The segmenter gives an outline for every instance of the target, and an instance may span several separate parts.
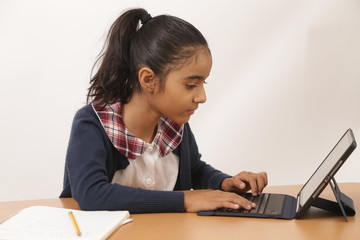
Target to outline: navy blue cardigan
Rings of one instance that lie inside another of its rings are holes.
[[[160,191],[135,188],[111,183],[113,177],[116,171],[120,169],[124,169],[129,165],[129,160],[115,149],[105,131],[91,105],[86,105],[78,111],[74,118],[67,152],[64,177],[63,190],[60,197],[73,197],[78,203],[81,209],[86,210],[127,210],[133,213],[158,212],[184,212],[184,193],[179,190],[202,189],[219,189],[223,179],[230,176],[219,171],[204,162],[200,160],[202,154],[199,154],[197,145],[188,123],[184,125],[184,130],[182,142],[173,152],[179,156],[179,172],[178,177],[174,191]]]

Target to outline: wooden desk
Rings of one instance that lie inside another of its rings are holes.
[[[146,214],[132,214],[133,222],[127,224],[119,228],[109,239],[148,239],[165,240],[169,239],[174,240],[178,239],[187,240],[196,239],[217,240],[240,239],[253,237],[251,239],[292,239],[290,240],[302,239],[351,240],[360,239],[360,219],[358,215],[354,217],[349,217],[349,222],[345,222],[343,216],[335,216],[327,212],[312,207],[304,219],[298,220],[286,220],[251,218],[221,217],[207,216],[200,216],[190,213],[168,213]],[[20,209],[31,206],[38,205],[52,206],[78,209],[78,204],[72,199],[51,199],[47,200],[16,201],[12,202],[0,202],[0,222]],[[354,200],[356,210],[360,210],[360,183],[340,183],[340,189]],[[297,185],[295,186],[275,186],[265,188],[269,192],[285,193],[291,195],[296,196],[301,187]],[[327,188],[321,196],[328,199],[334,199],[331,189]]]

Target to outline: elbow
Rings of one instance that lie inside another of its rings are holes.
[[[88,201],[77,201],[79,206],[80,210],[89,211],[93,211],[100,210],[96,205]]]
[[[106,210],[107,210],[105,204],[101,204],[101,202],[100,201],[96,199],[86,198],[78,198],[74,197],[74,198],[77,202],[79,206],[80,210],[89,211]]]
[[[103,210],[105,210],[100,207],[105,205],[103,204],[101,204],[100,198],[97,198],[93,196],[90,195],[92,194],[87,194],[84,192],[76,194],[76,193],[73,194],[73,198],[77,201],[78,204],[80,209],[86,211],[90,211]]]

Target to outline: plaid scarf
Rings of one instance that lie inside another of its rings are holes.
[[[134,136],[126,127],[123,121],[123,117],[121,114],[121,103],[119,102],[103,107],[96,104],[96,101],[92,106],[104,128],[106,133],[114,146],[120,153],[130,159],[135,159],[143,154],[146,148],[146,142]],[[183,130],[183,126],[174,122],[163,115],[158,123],[158,129],[153,141],[153,142],[158,148],[160,157],[163,157],[172,152],[180,143],[182,139]]]

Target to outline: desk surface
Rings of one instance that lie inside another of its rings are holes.
[[[184,239],[188,240],[195,239],[219,240],[236,239],[251,237],[254,239],[310,239],[343,240],[360,239],[360,220],[359,216],[349,217],[349,221],[345,222],[343,216],[335,216],[330,213],[314,208],[310,208],[304,219],[298,220],[265,219],[255,218],[218,217],[212,216],[200,216],[190,213],[167,213],[145,214],[132,214],[131,216],[134,221],[119,228],[109,239],[155,239],[159,240],[166,239]],[[78,209],[78,205],[74,199],[46,199],[44,200],[14,201],[12,202],[0,202],[0,222],[17,211],[23,208],[36,205],[53,206],[58,207]],[[346,194],[354,200],[356,210],[360,209],[360,183],[339,183],[341,191]],[[274,186],[265,188],[267,192],[274,192],[283,193],[296,196],[301,187],[298,184],[293,186]],[[321,196],[328,199],[334,199],[331,189],[327,187]]]

